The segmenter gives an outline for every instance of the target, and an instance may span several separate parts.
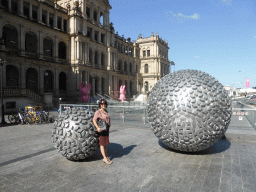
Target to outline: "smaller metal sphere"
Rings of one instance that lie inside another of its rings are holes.
[[[96,129],[93,124],[92,119],[95,113],[86,109],[74,107],[63,112],[58,119],[53,125],[52,134],[54,147],[65,157],[70,160],[77,160],[84,159],[90,156],[99,149],[98,138],[96,134]]]
[[[170,74],[169,74],[160,79],[153,87],[148,97],[147,106],[147,112],[149,123],[154,134],[166,145],[176,150],[183,151],[193,152],[202,150],[217,142],[223,136],[227,129],[231,119],[232,108],[231,107],[231,100],[223,86],[218,80],[204,72],[196,70],[181,70]]]

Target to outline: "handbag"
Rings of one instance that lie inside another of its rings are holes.
[[[102,130],[103,131],[107,130],[108,125],[107,124],[104,120],[97,120],[97,123],[98,125]]]

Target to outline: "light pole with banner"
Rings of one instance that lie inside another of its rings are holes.
[[[124,52],[128,54],[128,64],[127,68],[126,68],[127,70],[129,65],[128,76],[128,96],[127,99],[128,97],[128,102],[130,102],[130,85],[129,76],[130,72],[131,68],[130,70],[129,56],[131,52],[129,49],[129,42],[130,41],[126,40],[126,43],[128,43],[128,46],[126,51]]]
[[[4,110],[3,95],[3,68],[4,60],[2,59],[0,59],[1,71],[1,124],[6,124],[6,122],[4,116]]]
[[[175,63],[172,61],[170,62],[172,67],[173,64],[174,68],[174,72],[175,70]],[[172,71],[171,70],[171,72],[172,72]]]

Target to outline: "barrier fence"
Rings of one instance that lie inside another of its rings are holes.
[[[143,122],[144,124],[148,123],[146,116],[146,108],[144,105],[126,106],[108,105],[107,110],[110,116],[111,116],[111,120],[120,120],[124,122],[127,121],[134,121]],[[78,107],[86,108],[86,109],[95,111],[99,109],[98,105],[87,105],[69,104],[60,104],[59,112],[60,114],[65,110],[69,108]]]
[[[132,121],[143,122],[144,124],[148,123],[146,112],[146,106],[144,105],[122,105],[124,106],[116,105],[108,105],[108,106],[107,110],[110,115],[112,120],[119,120],[124,122],[128,121]],[[253,108],[243,103],[236,101],[234,101],[232,106],[232,118],[237,118],[242,121],[245,118],[249,121],[253,128],[256,129],[256,108]],[[60,104],[60,107],[59,112],[62,113],[66,108],[80,107],[95,111],[99,108],[98,105],[89,105],[69,104]]]

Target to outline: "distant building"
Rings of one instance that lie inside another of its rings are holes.
[[[170,72],[170,62],[168,59],[168,42],[163,40],[160,38],[158,32],[155,37],[153,33],[151,33],[151,36],[146,38],[142,38],[140,34],[139,38],[137,40],[140,50],[140,57],[141,63],[140,72],[139,72],[141,76],[138,79],[138,88],[140,93],[146,94],[151,91],[152,88],[158,80],[162,78],[162,77]],[[144,85],[144,89],[141,90],[141,89]]]
[[[76,103],[80,102],[79,82],[83,82],[85,86],[89,82],[92,86],[90,97],[96,99],[98,95],[106,95],[114,99],[118,99],[120,85],[125,84],[127,89],[127,93],[126,97],[130,98],[141,93],[145,94],[149,92],[156,81],[169,72],[168,47],[167,42],[163,41],[158,35],[147,38],[140,38],[136,41],[131,42],[131,38],[125,38],[118,35],[109,19],[109,14],[112,7],[107,0],[62,0],[58,1],[54,0],[37,0],[33,1],[23,0],[0,0],[0,12],[1,16],[0,25],[0,58],[5,61],[3,65],[3,73],[4,101],[6,109],[15,107],[18,108],[28,105],[33,105],[39,103],[51,106],[58,105],[59,98],[65,101]]]

